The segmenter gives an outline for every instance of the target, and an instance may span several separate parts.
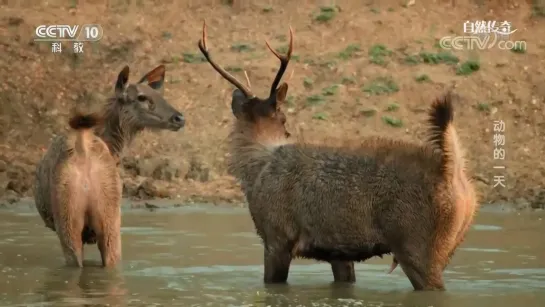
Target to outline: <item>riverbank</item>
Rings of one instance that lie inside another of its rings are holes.
[[[226,202],[218,199],[215,201],[203,201],[197,198],[190,200],[182,201],[179,199],[158,199],[138,200],[123,198],[121,204],[122,211],[130,211],[137,210],[151,212],[181,208],[189,208],[205,210],[210,207],[233,208],[247,208],[247,202]],[[526,203],[501,203],[481,204],[478,212],[500,212],[510,214],[524,212],[543,211],[543,208],[533,208]],[[19,199],[15,202],[0,201],[0,209],[13,210],[36,211],[33,198],[25,197]]]
[[[235,1],[175,2],[160,7],[153,1],[93,1],[82,4],[53,0],[35,6],[20,2],[0,5],[0,49],[6,61],[0,61],[0,74],[7,77],[0,81],[0,196],[4,204],[17,203],[20,198],[31,197],[35,166],[53,136],[67,131],[66,118],[73,104],[100,104],[111,94],[117,74],[124,65],[131,65],[131,81],[161,62],[167,66],[165,94],[170,103],[183,112],[187,120],[186,128],[179,132],[142,133],[128,149],[123,163],[124,197],[138,200],[165,198],[179,201],[241,204],[243,198],[238,185],[226,172],[226,138],[233,120],[229,95],[232,89],[202,58],[196,45],[201,34],[203,18],[207,20],[210,44],[216,59],[241,78],[245,69],[257,94],[266,93],[279,62],[264,45],[265,38],[278,50],[286,48],[289,25],[295,30],[295,51],[286,76],[290,87],[285,108],[288,129],[294,134],[302,132],[310,138],[364,137],[374,135],[417,141],[424,139],[427,106],[448,87],[454,86],[461,101],[455,105],[455,124],[482,204],[512,203],[521,208],[543,208],[545,204],[545,162],[541,157],[545,156],[545,73],[543,11],[538,5],[505,1],[415,1],[411,6],[370,1],[335,1],[336,6],[320,6],[311,1]],[[440,38],[451,35],[463,35],[463,23],[468,20],[508,20],[517,31],[509,39],[526,42],[527,48],[472,50],[447,50],[438,45]],[[97,43],[85,43],[83,54],[74,54],[67,45],[62,53],[52,53],[50,44],[33,42],[35,25],[59,22],[64,24],[99,23],[104,30],[104,37]],[[494,120],[505,122],[505,160],[494,159]],[[503,175],[505,187],[499,186],[495,178]]]

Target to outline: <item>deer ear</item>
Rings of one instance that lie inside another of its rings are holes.
[[[244,112],[244,106],[247,102],[248,100],[246,96],[241,90],[237,89],[236,88],[233,92],[232,97],[232,101],[231,105],[232,111],[234,116],[239,119],[242,118]]]
[[[166,69],[164,65],[159,65],[159,66],[152,70],[142,77],[138,83],[141,83],[146,81],[150,87],[156,90],[157,90],[161,89],[164,83],[164,81]]]
[[[284,82],[277,88],[276,93],[275,101],[277,109],[279,107],[285,102],[287,95],[288,88],[288,84]]]
[[[115,86],[115,93],[119,95],[121,95],[123,92],[127,83],[128,83],[129,73],[130,71],[129,66],[126,65],[120,72],[117,79]]]

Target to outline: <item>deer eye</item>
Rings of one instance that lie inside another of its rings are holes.
[[[147,97],[144,95],[138,95],[137,98],[138,101],[143,102],[147,100]]]

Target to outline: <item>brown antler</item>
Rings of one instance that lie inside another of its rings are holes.
[[[270,51],[280,60],[281,64],[276,76],[272,84],[270,92],[270,96],[272,96],[275,92],[278,85],[286,69],[291,58],[292,53],[293,49],[293,31],[291,25],[289,28],[290,36],[290,38],[289,47],[286,55],[282,56],[272,48],[268,42],[266,40],[266,44]]]
[[[207,39],[206,30],[206,23],[204,20],[203,25],[203,33],[202,40],[199,40],[198,45],[199,49],[207,60],[216,71],[223,77],[228,81],[235,86],[244,93],[247,98],[254,98],[255,96],[250,89],[245,86],[233,76],[220,66],[213,61],[206,46],[206,37]]]

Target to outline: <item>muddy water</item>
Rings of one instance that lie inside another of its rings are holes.
[[[54,233],[46,229],[32,209],[0,210],[0,306],[423,306],[477,306],[481,307],[542,306],[545,298],[545,214],[537,212],[525,214],[481,212],[466,241],[454,257],[445,274],[447,293],[415,293],[402,271],[398,268],[392,275],[386,275],[391,256],[356,265],[358,282],[354,285],[333,285],[329,265],[309,261],[295,261],[290,272],[289,284],[265,287],[262,282],[262,247],[253,232],[253,226],[245,209],[209,207],[204,206],[173,209],[160,209],[154,212],[139,210],[125,210],[123,218],[123,264],[116,270],[105,270],[99,267],[99,255],[95,246],[87,247],[85,269],[64,268],[60,247]]]

